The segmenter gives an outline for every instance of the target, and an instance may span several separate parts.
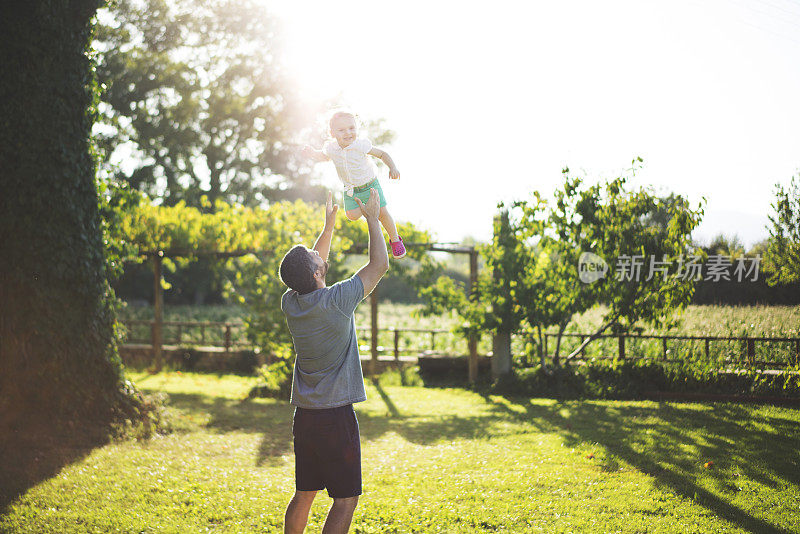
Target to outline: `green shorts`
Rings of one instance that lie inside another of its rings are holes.
[[[379,181],[377,178],[367,184],[354,188],[353,195],[352,197],[348,195],[346,191],[343,193],[344,205],[346,211],[350,211],[359,208],[358,204],[355,199],[356,198],[360,199],[365,205],[369,199],[371,188],[375,188],[379,195],[380,207],[386,206],[387,203]]]

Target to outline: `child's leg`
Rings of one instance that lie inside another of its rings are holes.
[[[380,208],[379,216],[379,220],[390,237],[390,241],[394,242],[398,240],[398,234],[395,223],[392,217],[389,213],[385,206]]]
[[[343,192],[343,205],[346,211],[346,215],[349,220],[354,221],[359,219],[362,215],[361,210],[356,201],[354,197],[349,195],[345,192]]]

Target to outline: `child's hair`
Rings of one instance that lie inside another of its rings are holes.
[[[348,109],[344,108],[337,108],[330,111],[328,117],[328,126],[329,130],[332,130],[332,124],[335,119],[343,117],[347,117],[352,118],[356,123],[358,127],[359,123],[359,120],[357,115],[352,111]]]

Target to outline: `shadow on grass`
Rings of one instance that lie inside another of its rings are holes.
[[[0,435],[0,515],[5,514],[10,504],[32,487],[56,475],[65,467],[84,458],[91,453],[94,448],[105,445],[109,441],[106,433],[96,428],[78,428],[55,431],[48,425],[37,429],[28,429],[23,433],[11,431]]]
[[[209,417],[203,427],[210,431],[222,433],[236,431],[261,434],[261,441],[255,462],[257,466],[270,465],[281,462],[281,457],[291,451],[293,407],[282,402],[266,403],[206,396],[202,394],[183,394],[171,393],[168,404],[189,415]],[[396,432],[409,442],[427,445],[446,440],[484,438],[496,435],[487,424],[487,416],[449,416],[433,417],[425,415],[402,415],[382,386],[377,384],[376,388],[388,409],[388,416],[378,415],[357,411],[362,440],[374,440],[389,432]],[[499,414],[490,418],[498,422],[508,418]]]
[[[268,403],[254,402],[247,399],[243,400],[215,397],[197,394],[170,393],[169,404],[187,414],[208,414],[208,422],[203,426],[209,430],[222,433],[236,431],[263,434],[256,460],[257,466],[278,462],[279,458],[291,450],[293,407],[283,402]]]
[[[261,434],[261,440],[255,462],[257,466],[273,465],[282,461],[281,457],[292,450],[292,423],[294,407],[282,402],[259,402],[206,396],[202,394],[170,393],[169,404],[186,414],[208,418],[203,427],[210,431],[222,433],[236,431]],[[467,416],[431,416],[427,414],[402,414],[383,387],[377,383],[376,388],[388,410],[388,415],[375,415],[368,412],[359,412],[356,406],[362,440],[375,440],[390,432],[395,432],[410,442],[425,445],[462,438],[471,439],[485,439],[499,434],[492,430],[491,423],[508,420],[504,414]]]
[[[667,403],[648,406],[609,405],[587,401],[569,401],[546,406],[533,405],[526,399],[507,398],[519,411],[486,395],[486,400],[494,405],[494,410],[516,420],[533,424],[544,432],[553,432],[562,436],[567,446],[596,443],[608,452],[601,470],[613,472],[620,468],[619,458],[641,472],[654,477],[656,485],[663,487],[706,508],[715,514],[750,532],[774,534],[793,532],[753,516],[725,499],[724,495],[739,491],[720,468],[703,472],[713,477],[715,488],[714,493],[696,483],[697,473],[703,470],[703,463],[711,459],[721,468],[728,468],[772,488],[777,487],[780,480],[793,485],[800,484],[797,444],[800,436],[797,422],[777,417],[767,417],[761,421],[755,421],[751,412],[739,405],[723,404],[672,405]]]
[[[400,417],[400,413],[396,406],[388,395],[385,391],[377,378],[373,378],[372,383],[378,392],[382,400],[386,405],[391,417]]]

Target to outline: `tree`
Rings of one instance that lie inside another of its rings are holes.
[[[325,190],[316,180],[317,175],[307,160],[297,158],[295,140],[310,140],[328,129],[313,130],[311,118],[327,103],[300,106],[282,68],[278,23],[259,0],[118,0],[101,13],[96,46],[99,58],[98,75],[103,86],[100,122],[97,132],[103,155],[102,176],[147,194],[155,202],[174,207],[180,202],[206,210],[214,210],[218,200],[254,207],[281,200],[323,201]],[[217,262],[211,258],[201,258],[179,267],[177,289],[197,303],[217,297],[223,282]],[[365,128],[377,144],[389,142],[393,134],[379,121],[366,121]],[[127,270],[118,287],[136,287],[136,270]]]
[[[206,195],[213,207],[217,199],[253,206],[268,200],[302,197],[324,199],[322,189],[314,184],[310,166],[294,157],[296,151],[289,141],[302,129],[304,119],[293,106],[291,89],[282,73],[276,23],[263,4],[252,0],[119,0],[102,16],[96,43],[99,54],[98,75],[103,86],[99,135],[105,155],[104,170],[170,206],[180,201],[199,208],[201,196]],[[133,169],[115,165],[122,156]]]
[[[723,255],[733,260],[745,256],[745,248],[737,234],[729,237],[721,233],[713,238],[707,247],[702,247],[704,251],[707,255]]]
[[[677,195],[658,197],[646,189],[628,190],[625,176],[588,187],[583,186],[583,179],[569,176],[569,169],[563,172],[563,186],[556,191],[553,205],[548,205],[539,192],[534,192],[532,201],[515,201],[510,210],[500,204],[492,243],[482,249],[487,268],[494,276],[482,276],[479,285],[480,302],[467,301],[455,283],[441,279],[422,293],[429,312],[450,309],[457,310],[469,330],[491,329],[502,342],[495,345],[495,356],[510,333],[531,329],[538,334],[541,352],[541,331],[552,326],[559,327],[554,365],[560,365],[558,354],[562,335],[574,315],[601,303],[608,308],[601,327],[565,358],[567,362],[609,328],[619,333],[634,329],[641,320],[657,326],[670,324],[674,312],[689,304],[694,281],[666,273],[634,278],[618,277],[612,272],[594,281],[582,279],[579,264],[584,253],[593,253],[603,261],[635,256],[664,262],[684,260],[693,250],[690,240],[690,233],[699,223],[703,208],[691,209],[685,199]],[[539,352],[545,369],[544,353]]]
[[[492,374],[497,378],[507,375],[511,370],[512,359],[511,348],[511,335],[519,330],[525,314],[520,304],[522,287],[520,274],[528,261],[524,243],[510,220],[509,210],[501,203],[494,221],[493,242],[475,247],[483,260],[484,268],[479,271],[476,286],[468,296],[464,284],[444,275],[428,280],[426,284],[420,284],[418,292],[423,303],[422,314],[428,316],[456,313],[461,321],[455,332],[477,341],[485,331],[490,330],[493,334]]]
[[[579,185],[578,179],[569,179],[567,168],[563,172],[565,179],[563,188],[556,191],[555,207],[550,208],[538,191],[533,193],[533,202],[519,201],[514,204],[515,210],[520,212],[514,221],[520,233],[529,244],[528,261],[520,275],[522,286],[519,293],[526,320],[531,329],[535,330],[538,338],[537,344],[542,368],[548,369],[543,348],[542,332],[553,325],[558,328],[552,364],[556,367],[560,365],[560,347],[564,331],[574,315],[590,308],[594,302],[593,286],[581,283],[577,268],[581,252],[574,244],[579,228],[575,214],[563,200]]]
[[[498,213],[495,217],[492,243],[484,249],[486,269],[491,273],[491,289],[485,288],[483,292],[491,291],[492,313],[484,317],[484,326],[494,332],[493,341],[492,372],[496,378],[511,372],[511,335],[519,330],[524,314],[523,309],[520,305],[520,292],[522,288],[520,275],[528,262],[528,255],[523,242],[510,220],[509,211],[500,203]]]
[[[575,220],[566,224],[574,249],[593,253],[607,261],[614,262],[607,276],[592,283],[595,303],[607,305],[607,311],[599,328],[566,357],[568,361],[575,357],[589,344],[609,328],[620,333],[635,329],[640,321],[659,327],[670,325],[675,312],[689,304],[694,288],[694,281],[678,272],[669,273],[669,267],[676,262],[679,268],[689,255],[697,252],[691,242],[691,232],[697,227],[703,214],[702,205],[693,210],[683,197],[660,198],[645,188],[631,190],[627,188],[628,176],[622,176],[581,190],[579,181],[566,191],[563,200],[568,211],[578,215]],[[652,224],[654,214],[660,212],[668,208],[669,218],[665,225]],[[634,160],[633,174],[638,161]],[[557,229],[565,223],[557,223]]]
[[[552,207],[535,191],[532,200],[514,202],[510,216],[501,206],[500,221],[508,221],[495,226],[495,237],[489,249],[487,264],[495,266],[496,277],[488,294],[492,295],[495,319],[484,323],[501,335],[520,329],[522,319],[538,334],[542,365],[546,368],[541,339],[542,331],[552,326],[558,327],[553,365],[560,365],[559,353],[562,335],[573,316],[601,303],[609,307],[603,325],[566,358],[573,359],[588,344],[609,328],[621,332],[634,328],[637,322],[643,321],[658,325],[666,324],[674,311],[688,304],[693,286],[692,282],[672,276],[639,277],[617,280],[613,273],[592,283],[582,279],[579,264],[584,253],[591,253],[608,260],[633,256],[661,261],[683,257],[690,251],[690,235],[702,212],[690,210],[684,198],[674,194],[661,198],[646,190],[630,191],[626,188],[627,176],[584,188],[582,179],[570,176],[569,169],[563,169],[563,187],[556,190]]]
[[[125,376],[118,356],[113,294],[109,288],[95,175],[96,166],[89,135],[96,115],[96,87],[89,56],[91,21],[100,3],[96,0],[75,0],[67,2],[4,3],[0,9],[0,61],[9,75],[1,79],[0,122],[0,190],[0,247],[0,435],[4,440],[39,431],[45,436],[68,424],[77,424],[85,435],[122,418],[134,418],[142,406]]]
[[[771,285],[784,284],[791,284],[800,281],[800,175],[791,178],[789,188],[783,188],[780,184],[776,185],[776,198],[772,206],[774,211],[769,217],[771,225],[769,242],[766,249],[765,264],[770,274],[768,280]]]

